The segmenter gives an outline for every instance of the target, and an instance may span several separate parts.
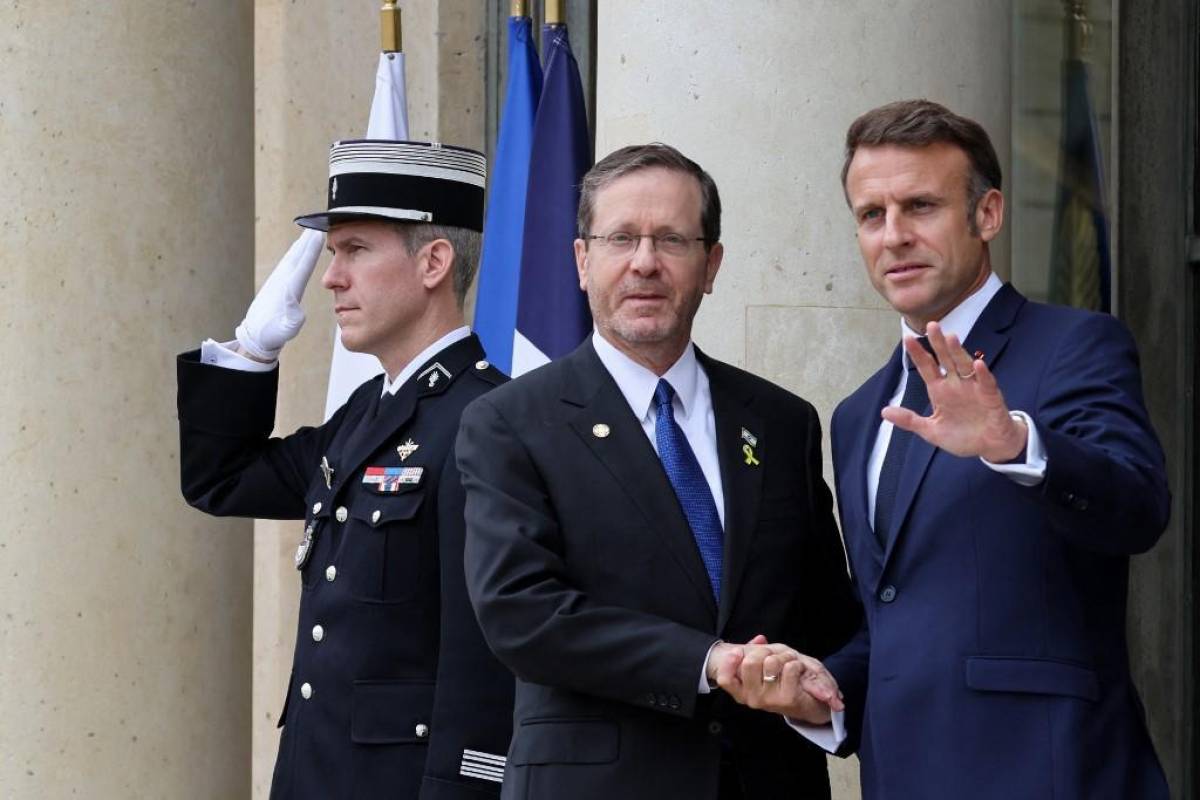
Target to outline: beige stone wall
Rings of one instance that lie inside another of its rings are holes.
[[[257,0],[255,28],[255,285],[260,285],[298,233],[292,217],[325,206],[328,145],[338,139],[362,136],[366,130],[379,52],[378,4],[331,3],[326,0]],[[410,137],[484,148],[484,6],[478,2],[411,0],[401,3],[407,78]],[[299,586],[291,559],[302,532],[300,522],[257,522],[254,528],[253,797],[267,798],[278,742],[277,720],[287,685],[294,643]],[[329,295],[318,283],[328,257],[323,257],[305,295],[306,326],[283,352],[276,424],[280,434],[322,421],[335,325]]]
[[[597,155],[603,155],[624,144],[660,140],[676,145],[710,171],[722,192],[726,254],[714,294],[705,300],[696,323],[695,340],[712,355],[755,371],[812,400],[826,423],[836,403],[878,368],[895,342],[898,322],[867,283],[839,183],[843,136],[848,125],[860,112],[894,99],[924,95],[980,120],[993,136],[1005,168],[1009,161],[1009,3],[930,0],[849,3],[830,0],[771,0],[733,4],[717,0],[665,3],[605,0],[599,4],[597,83]],[[858,797],[856,763],[832,759],[831,764],[838,798]],[[1007,275],[1007,245],[1003,242],[995,253],[1000,273]]]
[[[15,0],[0,5],[0,348],[5,357],[0,385],[0,507],[6,511],[0,535],[0,796],[17,800],[241,797],[248,791],[251,523],[217,521],[185,507],[179,492],[174,353],[196,346],[205,331],[232,326],[251,287],[252,208],[252,8],[248,2],[150,3],[127,0],[71,5]]]

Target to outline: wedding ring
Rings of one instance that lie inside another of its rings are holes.
[[[763,681],[767,683],[772,683],[777,681],[779,676],[777,675],[763,675]]]
[[[959,379],[965,380],[970,379],[975,377],[976,372],[973,368],[968,374],[955,373]]]

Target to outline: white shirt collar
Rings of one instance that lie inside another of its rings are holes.
[[[960,342],[965,342],[978,319],[990,301],[1004,285],[995,273],[991,272],[983,285],[938,321],[944,335],[957,335]],[[900,322],[902,338],[913,338],[921,336],[923,332],[914,332],[901,316]],[[901,348],[903,366],[908,368],[908,356],[906,351]]]
[[[591,341],[603,365],[612,376],[637,418],[642,421],[653,410],[653,398],[659,379],[652,371],[634,361],[615,347],[595,330]],[[696,407],[700,367],[696,357],[693,344],[689,342],[682,355],[661,377],[671,384],[679,401],[683,418],[687,418]]]
[[[462,326],[451,331],[443,336],[415,356],[400,372],[395,381],[389,381],[388,376],[384,373],[382,394],[395,394],[399,389],[416,371],[423,364],[442,350],[472,335],[469,326]]]

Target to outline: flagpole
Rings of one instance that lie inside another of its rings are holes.
[[[562,25],[566,23],[565,0],[546,0],[544,20],[546,25]]]
[[[402,52],[402,34],[401,11],[395,0],[384,0],[380,12],[382,53],[391,53]]]
[[[1090,49],[1091,25],[1086,13],[1086,0],[1063,0],[1064,13],[1066,18],[1065,42],[1066,58],[1074,60],[1082,60]]]

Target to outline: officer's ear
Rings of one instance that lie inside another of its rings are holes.
[[[438,238],[424,245],[418,253],[418,267],[424,288],[429,291],[434,291],[445,282],[452,282],[452,272],[455,256],[453,245],[447,239]]]

